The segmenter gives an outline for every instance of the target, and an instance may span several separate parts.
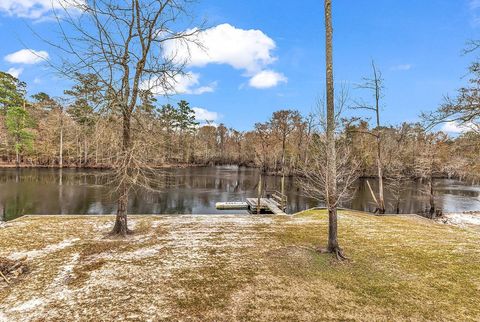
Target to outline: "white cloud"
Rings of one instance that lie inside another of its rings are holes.
[[[390,70],[395,71],[405,71],[410,70],[413,66],[410,64],[399,64],[401,65],[392,66],[390,69]]]
[[[210,122],[210,121],[208,122],[204,122],[199,124],[198,127],[199,128],[209,126],[217,128],[219,125],[219,124],[215,122]]]
[[[183,40],[173,40],[166,42],[164,53],[165,57],[184,63],[192,67],[203,67],[210,64],[223,64],[228,65],[236,69],[244,71],[244,76],[251,77],[249,82],[250,86],[257,88],[266,88],[273,87],[288,80],[285,76],[272,70],[268,70],[267,67],[278,59],[273,55],[273,51],[276,47],[275,41],[261,31],[252,29],[248,30],[237,28],[229,24],[222,24],[199,32],[195,35],[187,42]],[[185,31],[190,34],[194,29]]]
[[[18,78],[23,71],[23,68],[12,68],[14,67],[11,68],[6,72],[16,78]]]
[[[467,132],[472,129],[468,124],[466,125],[460,125],[456,122],[454,121],[450,121],[452,122],[448,122],[444,123],[441,130],[445,132],[452,133],[457,133],[455,134]]]
[[[250,75],[256,73],[276,60],[272,53],[276,46],[274,41],[260,30],[247,30],[236,28],[229,24],[222,24],[200,32],[192,37],[196,37],[195,41],[201,43],[201,47],[191,41],[187,43],[177,40],[168,41],[165,45],[165,57],[174,57],[177,61],[186,62],[191,66],[203,67],[209,64],[226,64],[238,69],[247,71]]]
[[[469,5],[470,12],[471,18],[471,24],[473,27],[477,27],[480,26],[480,0],[470,0]]]
[[[54,9],[60,10],[71,8],[77,5],[85,4],[85,0],[15,0],[0,0],[0,12],[3,12],[10,16],[33,19],[37,20],[43,18],[47,15],[51,14]]]
[[[162,86],[162,83],[160,79],[155,79],[143,83],[142,89],[149,89],[156,95],[165,95],[186,94],[201,95],[199,94],[214,92],[217,85],[216,81],[209,84],[210,85],[199,86],[199,80],[200,76],[198,73],[188,72],[184,74],[179,74],[169,81],[166,87]]]
[[[249,81],[249,85],[252,87],[262,89],[274,87],[278,85],[280,83],[286,83],[287,79],[283,74],[275,72],[271,70],[265,70],[258,73],[252,77]]]
[[[22,49],[18,51],[10,54],[9,54],[4,58],[7,62],[11,63],[24,64],[35,64],[43,61],[47,59],[48,59],[49,55],[48,52],[44,51],[38,51],[31,49]]]
[[[469,5],[470,9],[473,10],[480,8],[480,0],[470,0]]]
[[[198,121],[207,121],[212,122],[216,121],[219,117],[218,113],[201,108],[197,107],[193,107],[195,108],[192,108],[195,114],[195,119]]]

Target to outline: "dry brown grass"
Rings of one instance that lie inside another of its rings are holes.
[[[480,235],[479,231],[443,225],[415,217],[379,217],[357,212],[344,212],[339,215],[340,242],[350,260],[340,264],[327,254],[319,254],[309,249],[326,243],[327,217],[321,210],[292,216],[132,216],[131,222],[136,233],[124,240],[111,239],[107,236],[112,220],[111,216],[65,217],[25,217],[0,229],[0,256],[20,256],[28,253],[31,272],[11,286],[0,283],[0,320],[38,320],[57,321],[76,320],[87,321],[110,320],[258,321],[379,320],[479,320],[480,276]]]

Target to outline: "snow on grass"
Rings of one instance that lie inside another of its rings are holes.
[[[448,223],[462,226],[465,225],[480,225],[480,213],[478,214],[456,213],[448,213],[443,216],[446,218],[446,223]],[[439,219],[442,220],[442,218]]]
[[[44,300],[36,298],[29,300],[18,305],[12,308],[10,311],[23,313],[31,311],[35,309],[38,309],[38,307],[44,305]]]
[[[130,262],[134,260],[140,260],[158,255],[161,250],[164,249],[164,245],[155,245],[151,247],[140,248],[130,252],[123,253],[118,255],[110,254],[107,256],[100,256],[96,258],[103,259],[107,259],[109,258],[118,260],[119,259],[123,260],[124,261]]]
[[[233,215],[207,216],[131,216],[129,228],[135,228],[135,234],[124,239],[105,235],[115,217],[25,219],[30,231],[43,227],[42,234],[33,235],[42,240],[28,248],[28,243],[35,241],[31,235],[19,233],[21,220],[8,230],[0,230],[0,247],[5,255],[19,248],[11,242],[14,236],[26,251],[35,252],[30,262],[32,271],[12,286],[0,288],[0,321],[71,320],[181,320],[185,321],[244,320],[280,321],[285,320],[453,320],[480,320],[480,310],[473,299],[480,297],[480,269],[477,264],[480,259],[480,234],[412,217],[379,217],[357,212],[340,213],[339,218],[339,241],[351,261],[339,264],[328,254],[320,254],[309,250],[326,244],[328,225],[326,212],[313,212],[291,217]]]
[[[53,285],[61,285],[66,284],[66,283],[71,276],[74,268],[77,263],[78,263],[80,256],[80,254],[76,253],[74,253],[71,258],[67,263],[67,264],[63,266],[59,273],[55,278],[53,282]]]
[[[17,260],[22,258],[27,257],[27,259],[35,259],[41,257],[47,256],[51,253],[64,249],[71,246],[76,242],[80,240],[79,238],[74,238],[72,239],[67,239],[60,242],[56,244],[46,246],[42,249],[33,250],[14,253],[7,257],[13,260]]]
[[[93,222],[91,223],[93,227],[96,231],[103,232],[107,232],[111,230],[112,230],[114,223],[110,221],[106,222]]]

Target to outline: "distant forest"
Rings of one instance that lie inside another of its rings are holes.
[[[195,114],[189,103],[183,100],[174,105],[168,104],[160,105],[149,91],[142,91],[131,124],[135,142],[143,142],[137,148],[143,152],[149,165],[153,167],[226,164],[236,164],[261,168],[266,173],[281,173],[283,169],[287,175],[299,173],[315,156],[311,151],[314,142],[322,139],[322,102],[318,110],[305,116],[296,110],[279,110],[263,123],[254,123],[251,131],[239,131],[221,124],[199,124],[195,119]],[[25,83],[4,72],[0,72],[0,160],[4,166],[47,166],[108,168],[115,164],[121,145],[121,113],[108,104],[98,80],[94,74],[76,74],[77,83],[71,88],[65,90],[63,98],[54,98],[45,93],[40,93],[27,97]],[[416,178],[425,176],[426,171],[431,175],[478,181],[480,177],[480,134],[475,127],[454,138],[442,132],[432,132],[427,124],[433,124],[447,106],[442,106],[434,113],[424,115],[425,123],[403,123],[395,126],[378,123],[373,126],[366,118],[338,119],[339,127],[338,139],[345,144],[358,162],[361,176],[376,176],[378,153],[382,156],[381,160],[385,177],[392,173]],[[469,86],[459,91],[459,100],[466,95],[475,96],[478,112],[478,72],[472,67],[472,79]],[[340,92],[336,105],[348,105]],[[370,106],[353,106],[375,111],[375,99]]]

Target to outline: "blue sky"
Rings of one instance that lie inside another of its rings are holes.
[[[273,111],[280,109],[297,109],[306,115],[314,108],[317,100],[324,92],[324,45],[323,0],[282,1],[264,0],[251,1],[205,0],[195,5],[195,12],[207,19],[210,30],[205,36],[212,49],[208,60],[197,56],[188,68],[190,80],[179,80],[179,94],[170,98],[171,103],[184,98],[197,108],[199,116],[242,130],[250,130],[254,123],[266,121]],[[456,89],[467,81],[465,75],[469,64],[475,57],[462,55],[462,50],[469,39],[479,39],[480,23],[480,0],[333,0],[335,81],[351,86],[350,94],[352,98],[366,96],[354,86],[371,73],[371,59],[375,60],[385,79],[385,90],[383,120],[389,124],[398,124],[404,121],[416,121],[420,112],[436,108],[446,94],[454,94]],[[13,54],[22,49],[31,49],[51,53],[52,49],[32,34],[31,28],[48,38],[54,38],[55,24],[47,19],[50,0],[22,0],[23,6],[14,0],[1,0],[0,5],[0,69],[19,74],[19,78],[27,82],[29,94],[42,91],[58,96],[71,83],[61,79],[40,62],[36,62],[24,52]],[[230,40],[235,46],[221,46]]]

